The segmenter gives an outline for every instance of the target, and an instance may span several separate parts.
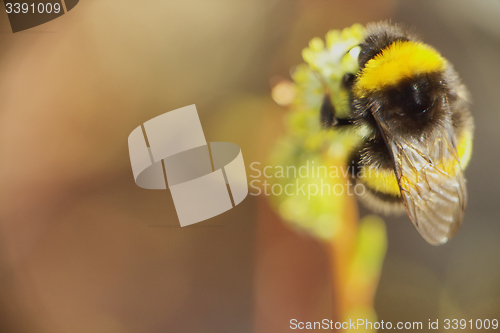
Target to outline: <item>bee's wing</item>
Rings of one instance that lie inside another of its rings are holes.
[[[409,216],[415,226],[425,240],[432,245],[444,244],[457,231],[462,220],[467,199],[465,183],[456,148],[454,133],[451,125],[443,126],[443,130],[420,139],[403,139],[392,134],[387,125],[380,116],[375,116],[384,137],[387,145],[393,156],[395,164],[395,169],[404,205]]]

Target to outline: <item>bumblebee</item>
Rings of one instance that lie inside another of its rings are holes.
[[[337,119],[330,97],[326,94],[320,112],[320,121],[326,127],[333,128],[348,127],[354,129],[367,128],[369,134],[364,136],[362,144],[352,153],[352,172],[351,181],[355,184],[363,184],[366,190],[359,198],[372,210],[384,213],[405,210],[413,223],[424,239],[432,245],[443,244],[457,231],[462,221],[467,201],[467,191],[463,172],[469,161],[472,149],[473,120],[469,110],[468,93],[453,67],[439,52],[399,26],[384,22],[367,25],[364,39],[358,47],[359,71],[343,76],[343,86],[349,93],[350,117]]]

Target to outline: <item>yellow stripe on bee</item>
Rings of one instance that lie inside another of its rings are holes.
[[[462,170],[465,170],[470,160],[472,152],[472,145],[473,147],[472,140],[472,131],[470,130],[464,130],[464,131],[460,136],[457,147],[457,151],[460,161],[460,163]]]
[[[469,130],[465,130],[460,136],[458,141],[457,148],[458,161],[454,159],[443,162],[438,164],[438,168],[442,170],[450,175],[454,175],[459,170],[465,170],[470,160],[472,152],[472,132]]]
[[[354,94],[364,98],[366,94],[388,87],[393,86],[405,78],[410,78],[420,74],[430,73],[444,70],[446,65],[445,59],[433,48],[423,43],[411,41],[396,41],[384,49],[377,55],[366,63],[357,80],[353,90]]]
[[[391,169],[379,169],[369,166],[361,167],[361,171],[359,177],[362,183],[363,183],[374,191],[399,197],[401,195],[395,172]],[[466,168],[470,159],[472,151],[472,131],[464,131],[460,136],[458,141],[457,152],[460,162],[460,166],[463,171]],[[457,162],[455,158],[452,162],[437,167],[450,174],[454,174],[456,172]]]
[[[367,186],[373,190],[377,192],[388,194],[396,196],[400,196],[400,190],[395,173],[392,169],[379,169],[369,166],[361,167],[361,171],[359,177],[362,182]]]

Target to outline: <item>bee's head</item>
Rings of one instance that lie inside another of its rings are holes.
[[[379,116],[384,118],[393,129],[402,133],[419,133],[427,127],[440,122],[440,118],[444,114],[446,90],[444,78],[444,73],[446,66],[446,62],[436,50],[422,43],[408,40],[399,40],[387,46],[366,62],[356,78],[353,88],[353,98],[359,109],[367,113],[380,112]],[[365,114],[366,118],[370,118],[370,114]]]

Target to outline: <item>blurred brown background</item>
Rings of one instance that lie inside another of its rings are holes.
[[[271,1],[144,1],[82,0],[70,13],[41,26],[12,35],[6,13],[0,16],[0,330],[5,332],[288,332],[292,317],[306,322],[331,317],[330,290],[326,255],[318,242],[287,230],[269,208],[265,197],[250,197],[233,210],[198,225],[180,229],[169,191],[145,191],[134,184],[127,149],[127,135],[138,125],[155,116],[189,104],[197,104],[207,140],[236,142],[242,149],[247,168],[252,161],[264,162],[271,145],[281,132],[284,110],[270,99],[270,88],[275,77],[289,78],[290,68],[302,62],[301,51],[313,36],[323,37],[328,30],[383,19],[409,24],[453,63],[472,93],[476,124],[475,149],[468,171],[469,205],[462,230],[446,246],[432,247],[424,242],[406,217],[387,218],[389,246],[375,305],[381,321],[424,321],[448,318],[480,319],[500,317],[500,216],[498,205],[500,186],[498,149],[500,117],[498,95],[500,72],[500,2],[494,0],[378,1],[275,0]]]

